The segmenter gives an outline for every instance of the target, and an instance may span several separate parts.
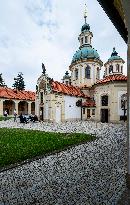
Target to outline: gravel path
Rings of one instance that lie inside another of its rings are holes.
[[[117,124],[107,123],[109,124],[103,123],[99,123],[88,121],[79,121],[73,122],[57,123],[39,122],[34,122],[36,123],[31,122],[27,123],[20,123],[18,118],[17,121],[18,122],[13,122],[13,119],[11,119],[7,121],[1,121],[0,124],[0,128],[4,127],[11,128],[19,128],[37,130],[51,132],[63,132],[67,133],[74,132],[81,132],[93,134],[97,134],[97,136],[104,136],[104,132],[109,132],[115,134],[117,134],[123,131],[124,132],[126,132],[126,125],[121,124]]]

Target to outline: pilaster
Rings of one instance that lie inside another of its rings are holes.
[[[3,115],[3,104],[4,100],[2,98],[0,101],[0,115]]]
[[[14,102],[15,104],[16,113],[19,114],[18,111],[18,105],[20,101],[15,100]]]
[[[33,102],[28,101],[28,114],[31,114],[31,103]]]

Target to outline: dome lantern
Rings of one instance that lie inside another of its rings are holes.
[[[85,22],[83,26],[81,28],[81,32],[78,39],[80,43],[80,47],[86,45],[91,45],[91,41],[93,36],[92,32],[90,31],[90,27],[88,23],[86,22],[87,14],[87,10],[86,5],[85,3],[85,7],[84,16]]]

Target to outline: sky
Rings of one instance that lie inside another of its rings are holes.
[[[14,77],[17,77],[18,73],[22,71],[27,91],[28,90],[35,91],[37,80],[42,72],[42,63],[44,63],[48,75],[55,80],[61,81],[62,78],[66,70],[69,70],[69,66],[71,63],[72,58],[74,54],[79,47],[78,36],[80,34],[81,28],[84,23],[84,5],[87,4],[88,15],[87,22],[90,26],[90,29],[93,33],[92,45],[98,52],[104,64],[110,56],[114,46],[120,56],[126,61],[127,47],[125,43],[112,23],[97,1],[98,0],[73,0],[69,1],[65,0],[1,0],[0,1],[0,70],[7,86],[11,88],[14,82]],[[126,62],[124,66],[124,73],[126,76]],[[102,72],[103,74],[103,67]]]

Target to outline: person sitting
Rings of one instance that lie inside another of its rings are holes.
[[[26,122],[27,123],[26,117],[22,115],[22,112],[19,117],[20,119],[20,123],[25,123]]]
[[[34,115],[33,120],[33,122],[38,121],[38,119],[37,115]]]
[[[33,116],[31,115],[29,115],[29,120],[32,121],[33,121]]]
[[[30,115],[29,118],[31,122],[33,122],[38,121],[38,117],[36,115],[32,116],[34,115]]]

